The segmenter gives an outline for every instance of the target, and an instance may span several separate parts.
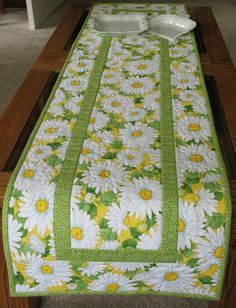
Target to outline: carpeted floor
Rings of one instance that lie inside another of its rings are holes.
[[[39,30],[33,31],[28,29],[26,10],[18,9],[7,9],[5,14],[0,16],[0,94],[0,114],[5,107],[26,75],[31,66],[34,62],[53,31],[62,18],[65,12],[72,3],[88,4],[89,1],[83,0],[66,0],[42,25]],[[41,308],[88,308],[92,307],[97,308],[129,308],[204,308],[208,306],[208,301],[151,296],[127,296],[123,297],[109,296],[66,296],[62,297],[49,297],[43,298],[42,304]],[[165,0],[160,2],[179,2],[198,5],[211,6],[224,37],[228,48],[235,65],[236,65],[236,25],[235,21],[236,11],[236,0],[229,0],[225,1],[217,0],[197,0],[169,1]],[[99,1],[103,3],[108,1]],[[136,0],[132,2],[139,2]]]

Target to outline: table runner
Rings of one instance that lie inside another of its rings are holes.
[[[100,292],[110,294],[144,293],[186,296],[218,299],[221,291],[230,231],[230,198],[226,174],[214,128],[212,116],[193,34],[183,35],[174,44],[155,36],[144,34],[140,35],[102,36],[92,29],[95,14],[128,14],[141,13],[151,17],[165,12],[186,16],[185,6],[178,4],[161,5],[157,4],[95,4],[73,47],[48,101],[11,178],[4,201],[3,232],[6,259],[8,267],[11,295],[18,296],[95,293]]]

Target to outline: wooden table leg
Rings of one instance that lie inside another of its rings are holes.
[[[0,13],[5,13],[5,8],[3,0],[0,0]]]

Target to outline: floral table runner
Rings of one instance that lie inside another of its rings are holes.
[[[172,43],[151,34],[110,36],[102,35],[93,30],[93,19],[98,14],[145,14],[146,18],[165,13],[174,13],[185,17],[186,13],[184,5],[178,4],[95,4],[72,48],[70,54],[39,120],[18,163],[8,186],[5,198],[3,221],[3,230],[5,253],[8,267],[11,295],[16,296],[105,293],[112,294],[146,293],[218,299],[221,292],[230,231],[230,199],[227,179],[214,127],[213,120],[193,34],[185,34]]]

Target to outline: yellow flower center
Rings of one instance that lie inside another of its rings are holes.
[[[77,66],[80,67],[84,67],[85,65],[85,64],[81,62],[80,64],[79,62]]]
[[[137,68],[143,70],[147,68],[147,65],[145,64],[140,64],[136,67],[139,67]]]
[[[38,155],[42,154],[43,151],[39,149],[38,148],[35,152],[36,155]]]
[[[137,82],[133,83],[132,82],[132,87],[135,88],[141,88],[143,85],[141,83]]]
[[[71,82],[72,87],[73,86],[76,86],[80,84],[81,83],[77,80],[75,80]]]
[[[135,158],[134,155],[129,154],[128,156],[127,154],[127,158],[130,160],[133,160]]]
[[[217,259],[221,259],[223,254],[224,249],[222,248],[224,247],[219,247],[215,250],[214,255]]]
[[[138,137],[142,136],[142,132],[137,130],[138,131],[133,131],[132,134],[133,137]]]
[[[168,281],[173,281],[177,280],[179,276],[178,273],[174,272],[169,272],[165,274],[164,279]]]
[[[123,221],[124,225],[129,226],[130,223],[132,219],[127,215],[126,216]]]
[[[192,154],[189,156],[189,160],[191,160],[193,162],[202,162],[203,160],[203,156],[199,154]]]
[[[41,213],[46,212],[48,208],[48,202],[44,199],[39,199],[38,201],[37,199],[36,206],[36,210]]]
[[[185,228],[185,222],[181,219],[179,219],[178,222],[178,232],[183,232]]]
[[[54,133],[58,130],[57,129],[53,127],[50,127],[45,129],[45,133],[51,134],[49,133]]]
[[[104,77],[107,79],[110,79],[114,76],[111,74],[106,74]]]
[[[188,79],[181,79],[181,81],[183,84],[188,83]]]
[[[100,170],[99,176],[103,178],[108,178],[110,176],[111,172],[108,170],[102,170],[101,172]]]
[[[201,126],[198,124],[189,124],[188,127],[189,130],[192,131],[197,131],[201,130]]]
[[[51,267],[47,265],[43,265],[42,267],[41,265],[41,269],[42,273],[47,274],[52,274],[53,272],[53,271],[52,267]]]
[[[112,107],[118,107],[122,104],[121,103],[117,101],[113,101],[111,104]]]
[[[119,51],[114,54],[117,56],[121,56],[122,54],[122,52],[119,52]]]
[[[93,117],[91,117],[89,122],[90,124],[94,124],[96,121],[97,120]]]
[[[24,173],[23,171],[23,176],[26,178],[32,178],[35,174],[34,170],[30,169],[25,169]]]
[[[132,117],[133,116],[137,115],[137,113],[138,112],[134,111],[132,112],[131,113]]]
[[[85,268],[87,267],[87,262],[85,261],[83,262],[82,262],[80,267]]]
[[[139,39],[136,38],[132,38],[131,41],[135,42]]]
[[[139,194],[141,198],[141,199],[146,200],[150,200],[152,197],[152,191],[147,189],[144,189],[140,190]]]
[[[200,198],[198,194],[192,193],[187,193],[187,194],[183,196],[183,200],[188,202],[191,203],[198,203]]]
[[[75,227],[71,229],[71,235],[74,239],[79,240],[81,240],[83,237],[83,231],[82,229],[78,227]]]
[[[119,288],[119,284],[115,283],[112,283],[108,285],[107,286],[106,288],[108,292],[114,292],[118,290]]]
[[[87,155],[91,153],[92,151],[90,149],[84,148],[82,150],[82,154],[85,155]]]

